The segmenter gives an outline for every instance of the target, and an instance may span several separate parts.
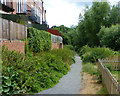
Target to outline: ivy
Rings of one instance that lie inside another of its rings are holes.
[[[34,28],[30,27],[29,29],[28,27],[28,42],[31,50],[36,53],[38,52],[50,50],[51,48],[51,34],[47,32],[42,30],[38,30]]]

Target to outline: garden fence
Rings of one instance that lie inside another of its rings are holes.
[[[12,21],[11,21],[4,19],[0,18],[0,39],[1,39],[5,40],[3,39],[8,40],[18,40],[22,39],[27,38],[27,27],[24,25],[19,24]]]
[[[100,60],[97,61],[99,61],[98,66],[98,71],[102,76],[102,81],[106,88],[109,94],[120,94],[120,85],[115,77],[113,77],[109,70],[108,71],[108,67],[107,69],[103,64],[104,61],[107,63],[109,63],[110,61],[107,62],[107,59],[106,61],[104,60],[105,61]]]

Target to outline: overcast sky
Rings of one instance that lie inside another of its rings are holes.
[[[43,0],[44,2],[44,6],[47,12],[46,16],[48,24],[50,27],[54,25],[58,26],[62,25],[66,25],[64,26],[70,27],[72,25],[77,25],[78,23],[79,14],[81,13],[82,15],[84,14],[84,10],[86,5],[92,6],[92,0]],[[120,1],[118,0],[110,0],[108,1],[112,4],[110,5],[116,4],[116,2]]]

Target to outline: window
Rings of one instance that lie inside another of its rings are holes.
[[[0,1],[3,5],[3,0],[0,0]]]
[[[42,13],[40,16],[40,24],[42,24]]]
[[[3,0],[3,4],[6,5],[6,0]]]
[[[24,0],[24,7],[23,5],[24,9],[23,7],[25,13],[27,13],[27,2],[28,1]]]
[[[6,5],[6,0],[0,0],[1,3],[5,5]]]
[[[17,12],[20,13],[22,12],[22,0],[18,0],[17,5]]]
[[[39,2],[39,6],[42,11],[42,4],[40,0]]]

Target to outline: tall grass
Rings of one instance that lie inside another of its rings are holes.
[[[91,63],[86,63],[88,64],[83,64],[82,71],[85,72],[89,73],[89,74],[93,75],[97,73],[97,66]]]

